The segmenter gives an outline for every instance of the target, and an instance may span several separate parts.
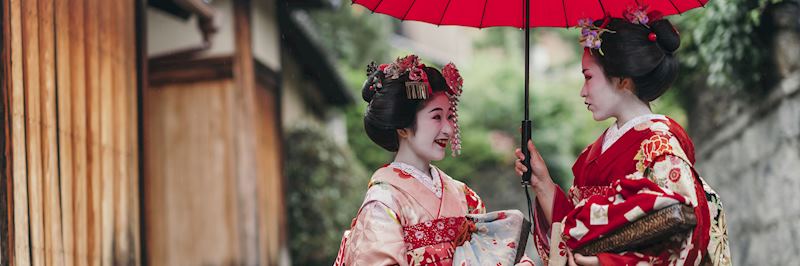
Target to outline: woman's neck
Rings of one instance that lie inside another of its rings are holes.
[[[404,149],[399,149],[394,159],[395,162],[399,162],[404,163],[410,165],[427,174],[431,173],[430,165],[430,161],[425,160],[408,151]]]
[[[652,114],[649,104],[645,103],[640,100],[636,99],[635,101],[630,102],[630,104],[620,106],[621,108],[620,113],[616,116],[617,120],[616,123],[617,127],[621,127],[630,120],[642,115]]]

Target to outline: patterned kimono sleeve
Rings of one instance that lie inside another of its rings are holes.
[[[556,187],[554,194],[552,210],[552,222],[561,221],[568,213],[572,211],[575,207],[572,202],[560,188]]]
[[[407,265],[406,258],[406,249],[402,233],[402,227],[399,221],[398,215],[383,203],[377,201],[373,201],[364,205],[350,234],[350,239],[348,243],[346,259],[345,265]]]
[[[481,198],[471,189],[468,186],[464,185],[464,191],[466,199],[468,210],[468,214],[482,214],[486,213],[485,205]]]
[[[582,246],[652,212],[674,204],[686,204],[698,210],[698,186],[691,166],[674,136],[657,133],[642,143],[639,152],[634,159],[637,163],[637,171],[626,176],[612,183],[615,194],[607,196],[593,196],[579,203],[577,207],[565,217],[563,233],[567,246],[573,248]],[[662,249],[654,251],[611,253],[602,253],[597,255],[602,265],[635,265],[642,263],[653,265],[675,265],[694,264],[699,261],[700,243],[692,234],[674,236]]]
[[[484,202],[481,200],[480,196],[471,189],[468,186],[464,185],[464,191],[466,199],[468,210],[468,214],[485,214],[486,210]],[[518,263],[515,264],[515,266],[535,266],[533,260],[526,254],[524,254]]]
[[[655,158],[651,168],[645,171],[643,182],[653,182],[666,193],[675,193],[681,196],[685,199],[683,203],[697,208],[697,196],[693,173],[691,166],[683,159],[673,154],[662,154]],[[673,249],[666,249],[657,254],[647,254],[636,252],[625,252],[617,254],[611,253],[602,253],[597,255],[602,265],[635,265],[640,262],[648,263],[653,265],[666,264],[676,264],[681,265],[687,263],[685,255],[681,256],[681,246],[685,247],[690,245],[690,239],[686,237],[673,244]]]

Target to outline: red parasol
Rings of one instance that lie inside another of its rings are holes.
[[[628,8],[637,5],[648,5],[650,11],[659,11],[665,15],[679,14],[691,9],[705,5],[708,0],[607,0],[530,0],[530,13],[529,26],[525,27],[524,0],[501,0],[497,1],[481,0],[354,0],[352,3],[361,5],[374,12],[385,14],[403,20],[419,21],[439,25],[455,25],[479,28],[502,26],[521,28],[534,27],[567,27],[576,26],[578,20],[584,18],[601,19],[607,14],[613,17],[622,17],[623,12]]]
[[[526,159],[524,163],[530,170],[530,155],[526,145],[531,136],[531,123],[529,117],[529,99],[530,59],[529,48],[531,27],[569,27],[577,25],[579,19],[588,18],[595,20],[602,19],[608,15],[621,18],[628,8],[636,6],[648,6],[650,11],[657,11],[665,16],[682,13],[691,9],[704,6],[709,0],[519,0],[352,0],[352,4],[359,4],[374,12],[386,14],[399,19],[425,22],[437,25],[456,25],[480,28],[503,26],[521,28],[525,29],[525,92],[524,119],[522,123],[521,147]],[[522,184],[528,186],[531,176],[529,171],[522,176]],[[529,213],[531,207],[529,198]]]

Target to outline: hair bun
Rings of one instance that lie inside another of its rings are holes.
[[[367,77],[362,88],[362,99],[367,102],[371,102],[376,93],[378,89],[376,87],[381,78],[381,71],[375,71]]]
[[[674,52],[679,48],[680,44],[680,37],[677,31],[674,27],[669,20],[664,19],[660,19],[652,23],[651,26],[652,31],[657,35],[656,40],[659,46],[666,51],[670,53]]]

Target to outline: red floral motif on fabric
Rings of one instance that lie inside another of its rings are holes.
[[[668,175],[669,180],[673,182],[678,182],[679,178],[680,180],[681,174],[680,169],[676,167],[671,169]]]
[[[647,166],[651,165],[655,159],[662,155],[669,153],[672,153],[672,149],[669,143],[669,135],[656,133],[642,143],[641,149],[643,153],[644,157],[644,165]]]
[[[398,174],[401,178],[407,179],[408,178],[412,178],[413,176],[411,174],[404,171],[400,169],[396,168],[394,168],[393,171]]]
[[[473,214],[478,214],[482,213],[485,208],[485,206],[481,199],[479,198],[475,192],[468,187],[464,185],[465,189],[464,190],[468,208],[468,213]]]
[[[403,226],[403,237],[408,249],[410,250],[425,246],[428,246],[441,243],[450,242],[456,239],[462,226],[466,222],[466,217],[450,217],[446,218],[441,218],[409,226]]]
[[[453,246],[448,243],[442,243],[423,247],[413,250],[409,250],[406,254],[407,263],[412,266],[421,265],[429,266],[448,265],[452,265],[452,258],[454,257],[455,249]]]
[[[604,196],[613,194],[613,190],[611,186],[573,186],[568,190],[568,195],[573,202],[574,205],[581,201],[595,195],[602,195]]]

